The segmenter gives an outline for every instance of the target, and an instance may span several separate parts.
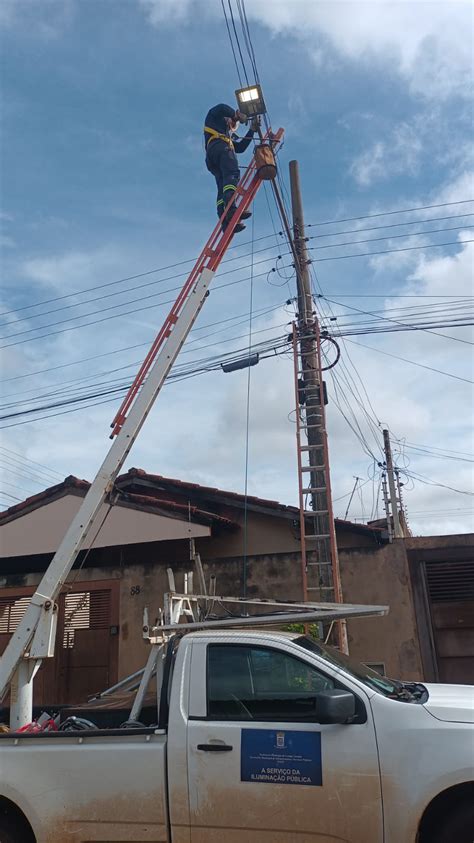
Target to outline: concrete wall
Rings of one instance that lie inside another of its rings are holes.
[[[391,544],[380,547],[373,551],[341,550],[339,555],[343,593],[347,602],[389,605],[390,611],[385,617],[374,619],[356,619],[348,623],[349,642],[351,655],[366,663],[384,663],[386,675],[407,680],[423,680],[423,673],[418,632],[404,540],[396,540]]]
[[[390,604],[391,610],[387,618],[357,619],[349,623],[350,653],[362,661],[384,664],[388,675],[410,679],[422,678],[416,623],[407,560],[403,542],[380,546],[374,534],[359,532],[339,523],[337,531],[344,600],[353,603]],[[175,571],[177,588],[182,588],[184,572],[190,569],[188,540],[170,540],[93,549],[87,560],[87,567],[73,573],[77,583],[95,580],[119,579],[120,586],[119,676],[123,677],[143,666],[149,648],[141,637],[143,608],[148,607],[152,621],[162,605],[163,593],[168,590],[166,568],[171,565]],[[290,518],[249,510],[247,538],[247,595],[300,601],[302,592],[299,530]],[[196,538],[207,578],[212,573],[217,574],[217,590],[219,594],[239,596],[242,592],[244,510],[234,507],[228,512],[220,511],[239,525],[233,530],[221,529],[211,537]],[[44,569],[48,559],[31,557],[1,562],[5,575],[0,578],[0,586],[37,585],[41,575],[28,572]]]
[[[125,564],[120,569],[106,567],[88,568],[78,571],[74,581],[76,585],[98,580],[120,580],[119,680],[144,666],[150,646],[142,639],[143,609],[148,607],[150,622],[154,621],[163,602],[163,594],[169,590],[165,563],[149,564]],[[298,554],[289,555],[285,558],[277,555],[269,554],[248,560],[248,596],[267,597],[271,596],[280,599],[299,600],[301,595],[300,564]],[[216,575],[220,595],[239,596],[241,585],[242,561],[240,557],[213,560],[204,564],[206,579],[212,574]],[[186,560],[173,563],[177,589],[183,589],[184,572],[190,570],[190,562]],[[21,579],[17,578],[13,591],[20,586],[37,586],[41,574],[25,574]],[[9,585],[4,580],[2,586]]]

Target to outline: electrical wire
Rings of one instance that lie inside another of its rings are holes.
[[[108,293],[77,303],[63,306],[27,316],[19,318],[12,322],[2,324],[10,327],[15,326],[21,322],[25,321],[30,322],[35,319],[62,311],[84,306],[84,305],[101,301],[130,293],[135,293],[140,290],[153,286],[157,286],[167,281],[173,280],[186,277],[185,273],[181,272],[170,276],[137,285],[131,290]],[[89,312],[89,313],[70,317],[51,324],[55,325],[96,314],[105,310],[110,310],[150,298],[179,290],[182,287],[180,285],[152,294],[151,296],[143,297],[122,302],[109,308]],[[221,276],[227,275],[247,269],[250,264],[245,264],[220,273]],[[250,253],[239,255],[223,262],[223,264],[249,257]],[[254,253],[268,252],[273,249],[278,248],[278,244],[254,251]],[[29,333],[51,326],[46,324],[22,333]],[[6,335],[0,338],[3,339],[20,334],[19,333]],[[268,261],[274,260],[276,256],[268,254]]]
[[[87,287],[47,299],[1,312],[0,317],[18,313],[48,304],[76,297],[85,293],[104,289],[131,281],[191,263],[195,262],[196,258],[187,258],[186,260],[180,261],[160,267],[120,278],[103,284],[98,284],[91,287]],[[106,296],[102,296],[69,305],[49,311],[45,311],[38,314],[32,314],[25,319],[30,319],[65,309],[77,307],[115,295],[125,295],[127,291],[119,291]],[[318,237],[331,237],[353,233],[361,233],[374,229],[353,229],[348,231],[334,232],[330,234],[316,235],[307,239],[314,239]],[[159,284],[171,279],[181,277],[186,274],[184,272],[150,282],[150,284]],[[248,255],[237,255],[237,256],[225,259],[223,264],[246,257]],[[423,222],[428,222],[428,220],[422,221],[418,220],[410,223],[394,223],[391,227],[395,225],[411,225]],[[273,237],[276,229],[273,234],[268,234],[256,239],[255,242]],[[237,249],[250,244],[248,240],[236,246],[232,246],[231,249]],[[363,241],[355,240],[343,245],[353,245]],[[137,285],[132,289],[137,290],[149,285]],[[329,225],[331,222],[322,222],[317,225]],[[6,322],[0,325],[7,326],[12,323]],[[284,237],[283,232],[279,231],[278,235]],[[454,219],[457,217],[447,217],[444,219]],[[423,234],[423,232],[415,232],[415,234]],[[14,324],[20,320],[16,319]],[[407,233],[407,237],[412,235]]]
[[[449,202],[427,205],[388,211],[362,215],[345,218],[339,218],[335,220],[312,223],[307,224],[306,228],[345,222],[349,222],[377,218],[405,213],[421,212],[427,210],[431,210],[436,208],[447,207],[463,204],[473,203],[474,199],[466,199]]]
[[[439,487],[461,494],[474,497],[474,492],[459,489],[446,484],[441,483],[411,470],[404,469],[400,469],[400,473],[402,473],[409,477],[426,485]]]
[[[400,361],[414,365],[433,372],[437,374],[445,376],[468,383],[472,384],[474,381],[437,368],[431,367],[409,359],[375,348],[353,340],[348,339],[347,342],[387,356],[391,357]]]
[[[224,0],[221,0],[221,3],[226,25],[229,39],[234,59],[237,75],[239,83],[241,89],[243,85],[238,64],[234,46],[228,21],[227,15],[225,9]]]
[[[43,469],[43,473],[47,472],[53,476],[55,475],[61,479],[62,479],[62,475],[58,472],[39,462],[32,460],[17,452],[7,448],[3,446],[0,446],[0,452],[3,452],[9,455],[11,459],[15,458],[15,461],[23,461],[34,466],[38,468]]]
[[[235,39],[240,57],[244,75],[246,82],[248,88],[250,86],[245,64],[242,53],[239,39],[235,23],[231,4],[231,0],[227,0],[230,15]]]
[[[382,237],[370,238],[348,241],[340,243],[328,244],[319,244],[315,247],[310,247],[309,251],[333,248],[339,248],[365,243],[379,242],[387,240],[391,240],[403,238],[409,238],[413,237],[458,230],[464,230],[467,226],[458,226],[436,229],[429,229],[425,231],[404,233],[386,235]],[[321,237],[336,236],[334,235],[316,235],[316,237],[308,237],[308,241]]]
[[[463,214],[458,214],[441,217],[434,217],[409,221],[399,222],[374,226],[360,228],[348,229],[341,231],[313,235],[308,238],[310,240],[350,234],[357,234],[397,227],[405,226],[418,225],[424,224],[429,222],[450,221],[458,219],[464,219],[474,215],[474,211]],[[411,236],[411,233],[408,233],[404,236]],[[388,240],[392,235],[387,235]],[[473,227],[469,223],[467,227]],[[451,229],[441,229],[442,231]],[[458,226],[462,228],[466,226]],[[312,227],[310,225],[305,227]],[[421,234],[424,232],[417,232]]]
[[[244,599],[247,595],[248,544],[248,492],[249,458],[250,419],[251,383],[251,370],[250,361],[252,350],[253,307],[253,262],[252,265],[250,279],[249,322],[248,341],[248,359],[249,363],[247,371],[246,417],[245,434],[245,458],[244,462],[245,466],[244,479],[244,518],[243,541],[242,574],[242,595]],[[255,214],[252,217],[252,239],[254,232],[254,226]]]
[[[104,317],[89,322],[83,325],[75,325],[65,327],[57,331],[53,331],[37,336],[0,345],[0,348],[6,348],[42,339],[86,327],[102,323],[125,316],[145,311],[149,312],[152,306],[149,304],[126,311],[122,313]],[[247,281],[246,277],[222,284],[217,284],[212,288],[213,292]],[[174,303],[175,299],[173,298],[158,303],[153,306],[160,307]],[[139,300],[153,298],[161,293],[143,297]],[[266,271],[253,276],[254,278],[266,276]],[[181,289],[179,286],[162,292],[169,292]],[[20,332],[17,335],[11,333],[7,339],[25,333],[30,332]],[[267,259],[262,261],[258,261],[255,265],[268,262]],[[117,305],[107,309],[114,309],[123,305]],[[62,323],[52,323],[53,325]],[[42,326],[40,329],[47,326]],[[221,273],[224,275],[228,273]]]
[[[392,318],[377,314],[372,311],[367,311],[360,308],[356,308],[355,306],[342,303],[330,298],[326,296],[321,296],[327,301],[365,315],[376,316],[381,320],[394,323],[400,326],[407,327],[406,323],[400,321]],[[455,337],[444,335],[423,327],[418,327],[414,328],[410,326],[411,329],[422,330],[426,332],[446,339],[450,339],[470,345],[472,345],[472,342]]]
[[[442,247],[454,245],[459,246],[468,243],[474,242],[474,239],[467,239],[434,244],[429,244],[418,246],[407,247],[396,249],[392,249],[369,252],[364,252],[341,256],[341,255],[322,258],[312,258],[313,262],[325,262],[333,260],[343,260],[362,257],[366,257],[410,251],[425,249]]]

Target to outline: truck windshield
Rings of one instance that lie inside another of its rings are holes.
[[[316,654],[333,666],[340,668],[366,685],[373,690],[387,697],[408,701],[415,701],[421,694],[421,690],[424,686],[418,686],[420,690],[417,694],[417,684],[391,680],[381,675],[376,671],[352,658],[329,646],[320,644],[308,636],[302,636],[294,640],[297,645]]]

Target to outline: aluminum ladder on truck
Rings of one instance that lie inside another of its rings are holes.
[[[53,656],[57,617],[56,601],[63,585],[98,518],[99,510],[112,492],[116,478],[158,395],[203,305],[213,278],[225,254],[242,213],[249,208],[262,182],[262,175],[258,173],[255,153],[245,174],[237,188],[235,196],[235,211],[225,231],[218,222],[194,266],[149,351],[112,424],[112,445],[31,600],[26,612],[12,636],[0,660],[0,701],[11,686],[11,728],[17,728],[32,720],[32,683],[42,659]],[[269,130],[261,140],[269,147],[276,148],[282,140],[284,130],[280,129],[274,134]]]

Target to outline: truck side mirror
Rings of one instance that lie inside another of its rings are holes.
[[[351,721],[355,714],[355,698],[352,693],[341,689],[330,689],[316,693],[316,711],[317,721],[322,724],[343,724]]]

